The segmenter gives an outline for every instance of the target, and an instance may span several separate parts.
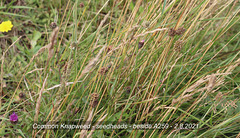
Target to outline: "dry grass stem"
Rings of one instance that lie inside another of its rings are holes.
[[[145,35],[155,33],[155,32],[168,30],[168,28],[163,28],[159,29],[154,29],[156,30],[146,32],[142,34],[140,34],[134,37],[134,39],[137,39],[138,37],[145,36]]]
[[[48,73],[43,83],[41,90],[40,90],[38,99],[36,105],[35,114],[34,118],[34,122],[37,122],[38,120],[39,111],[41,102],[42,94],[44,90],[47,80],[48,76]]]
[[[4,85],[3,80],[3,73],[4,75],[3,67],[5,56],[5,55],[11,47],[13,47],[15,44],[16,43],[23,37],[21,36],[9,46],[7,50],[3,52],[3,54],[1,58],[2,62],[1,63],[1,69],[0,80],[1,84],[0,89],[0,96],[2,96],[2,93],[3,83]],[[1,99],[0,102],[1,104]]]
[[[104,115],[102,118],[99,119],[95,125],[96,126],[100,124],[107,116],[109,114]],[[88,135],[87,138],[91,138],[92,135],[95,129],[96,128],[92,128],[92,129]]]
[[[100,58],[100,57],[102,53],[105,49],[106,46],[103,46],[100,50],[96,56],[96,57],[91,60],[90,61],[88,64],[83,70],[80,76],[79,75],[79,79],[83,77],[81,76],[83,76],[91,70],[96,64]]]
[[[94,109],[92,109],[89,114],[88,119],[87,119],[85,124],[84,125],[86,126],[90,124],[93,117],[93,113]],[[85,138],[87,135],[87,131],[89,130],[83,130],[85,129],[81,130],[80,136],[81,138]]]

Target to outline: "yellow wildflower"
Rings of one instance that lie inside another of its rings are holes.
[[[11,30],[13,26],[11,21],[5,21],[1,23],[0,26],[0,32],[7,32]]]

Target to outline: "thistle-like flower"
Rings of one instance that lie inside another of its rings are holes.
[[[9,116],[11,117],[9,117],[11,122],[13,123],[17,123],[18,121],[18,117],[16,113],[14,112]]]

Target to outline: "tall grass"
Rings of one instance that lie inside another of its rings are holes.
[[[94,1],[27,1],[23,4],[29,8],[17,7],[21,12],[14,11],[16,3],[0,3],[3,9],[2,20],[11,18],[16,26],[10,34],[0,34],[1,56],[1,101],[0,105],[1,125],[0,136],[45,137],[236,137],[240,135],[240,104],[239,100],[240,82],[239,21],[239,2],[235,0],[154,0],[112,1],[108,0]],[[73,129],[47,129],[41,130],[32,128],[33,123],[44,124],[68,123],[72,121],[81,125],[98,124],[120,124],[125,123],[129,126],[135,124],[157,124],[158,128],[146,129],[93,129],[89,130]],[[12,125],[9,120],[9,115],[14,111],[19,115],[19,123]],[[48,24],[55,21],[58,26],[52,30]],[[187,128],[195,124],[195,128]],[[21,24],[27,20],[27,25]],[[26,33],[18,34],[21,30]],[[39,4],[37,9],[32,8]]]

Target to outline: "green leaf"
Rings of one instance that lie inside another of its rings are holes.
[[[34,49],[33,47],[33,54],[36,54],[41,47],[42,46],[37,45]]]
[[[37,31],[34,31],[33,34],[31,42],[32,47],[34,48],[37,43],[37,41],[40,37],[41,39],[41,33]]]
[[[19,129],[17,129],[19,133],[20,133],[22,137],[26,138],[22,131]]]
[[[0,12],[0,16],[1,14],[6,15],[7,15],[19,17],[29,18],[29,16],[26,16],[12,13],[4,12]]]

